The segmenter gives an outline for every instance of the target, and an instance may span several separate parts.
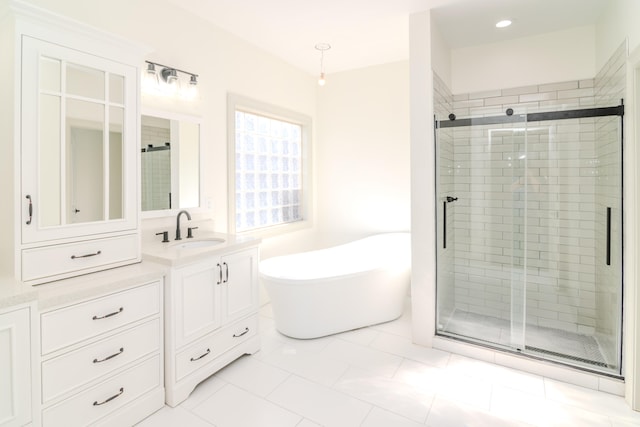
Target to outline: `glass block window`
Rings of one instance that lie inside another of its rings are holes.
[[[241,232],[303,220],[302,177],[303,125],[293,123],[254,113],[235,109],[235,232]]]

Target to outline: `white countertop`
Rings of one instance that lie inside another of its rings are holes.
[[[143,262],[89,274],[35,286],[37,290],[38,308],[44,310],[54,307],[82,301],[113,292],[126,289],[136,285],[140,285],[161,279],[166,273],[166,268],[153,263],[147,263]]]
[[[93,298],[111,292],[160,279],[166,274],[166,268],[153,263],[147,263],[143,262],[79,276],[33,286],[24,284],[12,278],[0,278],[0,309],[36,301],[39,309],[44,310],[61,305],[69,304]]]
[[[33,301],[37,298],[37,292],[33,287],[17,281],[11,277],[0,277],[0,309],[15,306]]]
[[[142,254],[143,260],[150,261],[172,267],[192,263],[209,256],[223,255],[232,251],[240,250],[258,245],[261,240],[257,238],[249,236],[241,236],[212,232],[202,232],[192,239],[188,239],[184,238],[179,241],[172,240],[168,243],[156,242],[145,244],[142,249]],[[181,245],[202,242],[209,240],[223,240],[211,246],[184,248]]]

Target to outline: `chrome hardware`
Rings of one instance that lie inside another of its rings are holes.
[[[249,332],[249,328],[247,327],[245,327],[245,329],[242,333],[238,334],[239,335],[233,334],[234,339],[235,338],[240,337],[248,333]]]
[[[99,406],[107,403],[118,397],[124,393],[124,389],[125,388],[121,387],[118,393],[114,395],[102,402],[95,401],[93,402],[93,406]]]
[[[223,264],[225,267],[225,275],[226,277],[223,283],[227,283],[229,279],[229,267],[227,263],[225,261]]]
[[[123,312],[124,308],[122,307],[121,306],[118,310],[118,311],[113,312],[103,316],[93,316],[92,320],[98,320],[108,318],[116,315],[122,312]]]
[[[221,285],[219,284],[223,283],[222,268],[220,264],[217,264],[217,266],[219,270],[219,279],[217,283],[215,284]]]
[[[75,256],[77,255],[73,255],[72,254],[71,259],[75,259],[91,257],[96,256],[101,254],[101,251],[97,251],[96,253],[87,254],[83,255]]]
[[[28,200],[28,208],[29,218],[26,222],[26,225],[30,225],[32,221],[33,212],[33,208],[32,199],[30,195],[26,195],[26,199]]]
[[[121,347],[118,352],[115,353],[103,359],[94,359],[93,361],[94,365],[96,363],[101,363],[109,360],[123,353],[125,348]]]
[[[200,356],[196,358],[189,358],[191,359],[189,360],[193,362],[201,359],[209,354],[210,354],[210,350],[211,349],[207,348],[206,352]]]

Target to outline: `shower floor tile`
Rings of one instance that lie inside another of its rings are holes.
[[[592,365],[598,367],[608,367],[609,365],[602,352],[596,339],[592,336],[551,328],[532,325],[526,325],[526,348],[530,353],[542,356],[548,356],[555,360],[562,359],[568,359],[570,364],[574,360],[581,364]],[[473,313],[456,310],[441,331],[447,334],[451,334],[483,341],[489,344],[496,344],[509,347],[511,342],[511,332],[509,320]]]

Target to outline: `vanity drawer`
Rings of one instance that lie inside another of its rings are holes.
[[[154,282],[147,285],[112,294],[104,297],[41,314],[41,336],[42,354],[46,354],[64,347],[101,334],[146,317],[158,313],[160,309],[160,282]]]
[[[128,364],[146,355],[156,352],[160,349],[160,319],[156,319],[102,340],[42,363],[42,401],[45,403],[57,397]]]
[[[63,401],[59,404],[43,410],[42,422],[44,427],[55,426],[65,426],[65,427],[90,425],[146,393],[160,386],[161,374],[160,357],[157,355],[91,388]]]
[[[22,251],[22,281],[28,281],[61,275],[72,272],[90,271],[97,268],[120,263],[137,260],[139,249],[139,238],[137,234],[131,234],[117,237],[78,242],[73,243],[26,249]]]
[[[192,372],[212,361],[218,356],[230,349],[256,335],[258,331],[258,317],[255,315],[248,318],[244,319],[206,336],[176,355],[176,381],[180,380]]]

